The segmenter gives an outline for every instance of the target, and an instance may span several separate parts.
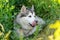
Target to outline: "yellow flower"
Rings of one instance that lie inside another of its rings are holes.
[[[57,20],[54,24],[50,24],[49,27],[51,28],[58,29],[56,28],[60,27],[60,20]]]
[[[53,24],[48,25],[51,27],[49,28],[53,28],[57,30],[54,31],[54,34],[55,40],[60,40],[60,20],[58,20]]]
[[[55,40],[60,40],[60,36],[58,37],[56,37]]]
[[[54,36],[55,38],[60,36],[60,26],[58,29],[56,29],[55,33],[54,31]]]
[[[49,36],[48,37],[49,40],[53,40],[53,35],[51,35]]]

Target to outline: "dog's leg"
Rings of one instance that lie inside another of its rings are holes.
[[[24,30],[20,29],[20,40],[23,40],[24,36],[23,31]]]

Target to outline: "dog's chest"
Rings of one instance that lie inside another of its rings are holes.
[[[30,30],[24,30],[23,32],[25,36],[28,36],[32,34],[36,31],[36,27],[35,27]]]

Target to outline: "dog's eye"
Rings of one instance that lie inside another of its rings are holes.
[[[31,17],[31,16],[32,15],[28,16]]]
[[[25,17],[25,15],[21,14],[20,18],[21,17]]]

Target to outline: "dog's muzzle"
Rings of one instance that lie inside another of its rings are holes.
[[[38,21],[33,21],[31,25],[29,22],[30,26],[35,27],[36,26]]]

